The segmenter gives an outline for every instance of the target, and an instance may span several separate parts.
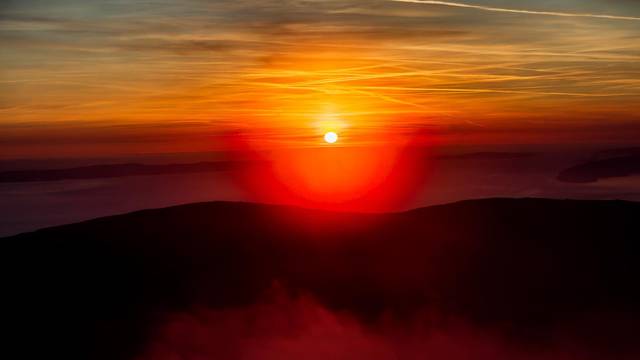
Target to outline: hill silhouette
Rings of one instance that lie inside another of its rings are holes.
[[[592,183],[602,179],[631,176],[640,174],[640,148],[624,148],[603,150],[595,153],[589,161],[572,166],[560,172],[557,177],[559,181],[571,183]]]
[[[69,168],[57,169],[24,170],[0,172],[0,183],[23,182],[52,181],[85,179],[116,178],[132,176],[177,174],[211,172],[228,170],[238,165],[230,161],[219,161],[217,162],[204,162],[172,164],[154,164],[156,165],[131,163],[123,164],[109,164],[85,166]]]
[[[566,358],[543,352],[560,336],[574,354],[585,354],[594,359],[630,359],[640,354],[635,329],[640,312],[640,251],[639,203],[617,201],[585,201],[530,199],[490,199],[463,202],[390,214],[349,214],[243,203],[212,202],[141,211],[46,229],[2,239],[3,292],[10,303],[3,308],[6,327],[14,338],[6,343],[17,345],[22,359],[44,352],[57,359],[140,359],[171,314],[195,314],[199,308],[215,312],[217,320],[199,320],[189,329],[222,326],[215,336],[222,340],[238,326],[237,310],[254,307],[275,287],[294,297],[305,293],[331,314],[348,315],[359,327],[380,329],[380,319],[391,318],[398,327],[421,321],[427,327],[452,318],[482,334],[497,334],[519,353],[504,358],[521,358],[522,354],[543,354],[541,358]],[[190,346],[208,348],[205,354],[224,354],[216,358],[269,358],[265,356],[240,356],[234,352],[216,353],[223,347],[229,351],[248,351],[248,346],[213,338]],[[460,359],[467,357],[453,355],[442,349],[439,358]],[[269,339],[279,336],[268,316]],[[474,345],[470,340],[461,340],[451,349]],[[201,359],[194,354],[182,351],[182,359]],[[254,344],[253,352],[267,350]],[[395,354],[401,359],[420,358]],[[176,332],[193,334],[183,328]],[[346,347],[356,347],[355,340]]]
[[[615,177],[622,177],[640,174],[640,155],[628,156],[592,161],[577,165],[564,170],[558,175],[557,179],[564,182],[575,183],[591,183],[603,179]]]

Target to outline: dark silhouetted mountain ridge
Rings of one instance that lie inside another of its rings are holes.
[[[4,307],[5,326],[13,336],[28,344],[19,348],[24,359],[44,350],[52,357],[70,359],[132,359],[139,355],[168,313],[191,312],[193,308],[234,309],[251,306],[276,282],[289,291],[308,293],[329,309],[352,314],[366,325],[388,313],[399,319],[412,319],[424,311],[448,318],[456,318],[492,333],[502,333],[516,343],[534,347],[549,341],[560,328],[597,359],[630,359],[638,353],[636,331],[640,302],[639,203],[618,201],[584,201],[532,199],[486,199],[432,207],[394,214],[351,214],[242,203],[211,202],[142,211],[46,229],[2,239],[3,293],[9,304]]]

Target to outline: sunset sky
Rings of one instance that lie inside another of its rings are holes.
[[[373,143],[384,134],[426,132],[436,141],[449,144],[574,143],[626,144],[640,139],[640,2],[632,0],[548,0],[528,1],[485,0],[435,1],[407,0],[177,0],[0,0],[0,158],[104,156],[118,154],[225,150],[225,136],[238,132],[259,133],[265,142],[279,146],[314,146],[328,130],[339,132],[344,145]]]

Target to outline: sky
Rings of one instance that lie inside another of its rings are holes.
[[[340,134],[343,146],[368,144],[396,133],[428,133],[430,141],[449,144],[587,143],[624,145],[640,140],[640,2],[633,0],[474,0],[444,1],[400,0],[181,0],[0,0],[0,158],[107,156],[117,154],[212,151],[225,150],[228,134],[249,133],[276,147],[314,146],[328,129]]]

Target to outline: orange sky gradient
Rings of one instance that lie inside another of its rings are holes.
[[[249,1],[85,1],[73,0],[39,1],[4,1],[0,8],[0,37],[3,43],[0,106],[0,158],[104,156],[122,154],[227,150],[229,134],[243,133],[257,138],[261,146],[294,148],[320,146],[326,130],[340,133],[340,146],[374,145],[404,134],[428,134],[429,141],[446,144],[595,143],[628,144],[640,139],[640,22],[640,4],[632,1],[468,1],[452,2],[406,1]]]

